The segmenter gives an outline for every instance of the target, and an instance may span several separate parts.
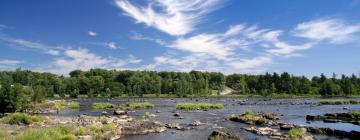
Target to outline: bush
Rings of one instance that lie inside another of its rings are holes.
[[[7,116],[3,117],[3,121],[8,124],[19,124],[17,125],[23,124],[28,125],[34,122],[39,121],[39,119],[34,116],[31,116],[27,114],[21,113],[13,113],[15,114],[11,114]]]
[[[73,134],[69,128],[61,126],[56,126],[54,127],[38,129],[38,130],[29,129],[19,135],[17,139],[22,140],[76,140],[76,136]]]
[[[301,138],[301,136],[305,134],[305,131],[303,129],[299,128],[293,128],[288,132],[290,136],[290,137],[292,140],[296,140]]]
[[[252,110],[248,109],[244,110],[244,113],[247,115],[253,115],[254,114]]]
[[[176,105],[176,109],[183,110],[201,110],[216,109],[223,109],[224,107],[224,105],[222,104],[218,104],[202,103],[181,103]]]
[[[110,103],[93,103],[91,106],[91,108],[96,109],[110,109],[115,107],[115,105]]]

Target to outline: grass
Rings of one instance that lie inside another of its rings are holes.
[[[11,114],[4,117],[3,118],[4,123],[10,124],[14,125],[12,124],[19,124],[17,125],[23,124],[28,125],[33,123],[34,122],[38,122],[42,120],[42,118],[38,116],[33,116],[23,113],[13,113],[15,114]]]
[[[115,105],[110,103],[93,103],[91,106],[92,109],[110,109],[115,108]]]
[[[105,133],[111,131],[115,129],[114,125],[110,124],[106,124],[101,126],[93,125],[90,127],[90,130],[88,130],[88,133],[96,139],[106,139]]]
[[[66,127],[60,126],[55,126],[53,127],[46,128],[36,129],[38,130],[29,129],[22,133],[17,137],[17,140],[75,140],[77,139],[75,135],[71,132],[71,129]]]
[[[349,104],[359,104],[360,102],[356,100],[322,100],[318,102],[318,104],[323,105],[334,105]]]
[[[72,101],[67,103],[70,109],[71,108],[79,108],[80,106],[79,102]]]
[[[224,105],[222,104],[218,104],[202,103],[181,103],[176,105],[176,109],[183,110],[203,110],[218,109],[223,109],[224,107]]]
[[[290,139],[293,140],[297,140],[301,139],[301,136],[305,134],[305,131],[303,129],[297,128],[293,128],[288,132],[290,136]]]
[[[126,104],[126,106],[132,109],[148,108],[153,108],[155,105],[149,102],[130,102]]]
[[[0,127],[0,140],[13,140],[13,137],[9,134],[5,128]]]

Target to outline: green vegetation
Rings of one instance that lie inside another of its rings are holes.
[[[4,123],[11,124],[19,124],[17,125],[23,124],[28,125],[34,122],[36,122],[41,121],[41,117],[36,116],[32,116],[24,113],[13,113],[15,114],[11,114],[6,116],[2,118],[4,122]]]
[[[92,109],[111,109],[115,107],[115,105],[110,103],[93,103],[91,106]]]
[[[276,73],[267,73],[260,75],[232,74],[226,76],[218,72],[202,72],[198,71],[184,72],[167,72],[145,71],[132,71],[126,70],[122,71],[99,69],[92,69],[88,71],[75,70],[69,73],[70,77],[59,76],[51,73],[41,73],[18,69],[15,71],[0,71],[0,113],[20,111],[24,111],[29,107],[29,103],[42,103],[46,98],[57,97],[67,97],[66,95],[73,97],[134,97],[146,97],[150,95],[158,97],[194,97],[215,96],[219,94],[225,87],[229,87],[235,90],[235,95],[251,96],[282,97],[320,97],[358,96],[360,92],[360,78],[355,75],[337,77],[335,73],[330,79],[323,74],[319,76],[315,76],[310,79],[304,76],[294,76],[285,72],[280,74]]]
[[[323,105],[334,105],[349,104],[359,104],[360,102],[356,100],[322,100],[318,102],[318,104]]]
[[[72,101],[68,102],[67,102],[64,100],[58,100],[54,101],[54,103],[55,108],[57,108],[59,110],[61,110],[67,107],[70,108],[78,108],[80,106],[79,102]]]
[[[356,111],[351,113],[357,121],[360,121],[360,111]]]
[[[107,132],[113,132],[117,129],[111,124],[104,124],[100,126],[96,125],[93,125],[89,127],[87,127],[79,126],[75,128],[75,134],[79,136],[89,135],[93,137],[95,139],[107,139],[106,136],[106,134],[110,134]]]
[[[130,102],[126,104],[126,107],[128,107],[132,109],[148,108],[153,108],[155,105],[149,102]]]
[[[6,129],[1,127],[0,128],[0,139],[3,140],[11,140],[14,138],[9,134],[11,133],[8,133]]]
[[[275,115],[271,113],[261,114],[255,114],[252,110],[246,109],[243,114],[237,115],[239,114],[232,114],[226,117],[230,120],[240,122],[251,124],[256,124],[260,125],[268,123],[267,122],[276,120],[276,119]]]
[[[293,128],[288,132],[290,136],[290,139],[293,140],[300,140],[302,135],[303,135],[307,132],[304,131],[304,129],[298,128]]]
[[[38,130],[29,129],[22,133],[16,138],[19,140],[75,140],[77,139],[75,135],[71,132],[71,129],[66,127],[60,126],[53,126],[55,127],[36,129]]]
[[[183,110],[203,110],[218,109],[223,109],[224,107],[224,105],[222,104],[218,104],[202,103],[181,103],[176,105],[176,109]]]

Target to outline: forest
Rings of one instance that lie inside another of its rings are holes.
[[[73,98],[82,97],[129,97],[133,96],[140,97],[147,95],[181,97],[196,97],[212,95],[219,95],[222,90],[226,87],[233,89],[235,95],[252,95],[269,96],[278,94],[301,95],[316,95],[326,97],[333,97],[357,95],[360,91],[360,78],[355,75],[348,76],[342,75],[339,78],[335,73],[330,79],[323,74],[319,76],[315,76],[310,79],[304,76],[294,76],[285,72],[280,74],[276,73],[267,73],[260,75],[234,74],[227,75],[217,72],[202,72],[198,71],[184,72],[166,72],[144,71],[135,71],[123,70],[123,71],[99,69],[92,69],[88,71],[75,70],[69,73],[69,76],[60,76],[55,74],[34,72],[27,70],[18,69],[14,71],[0,71],[0,110],[7,112],[24,109],[28,102],[43,102],[46,98],[59,97],[69,97]]]

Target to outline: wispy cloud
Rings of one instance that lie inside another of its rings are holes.
[[[149,37],[143,35],[143,34],[136,32],[132,32],[132,36],[131,34],[130,39],[135,40],[144,40],[154,42],[161,45],[165,45],[167,44],[166,41],[162,40],[164,39]]]
[[[93,36],[97,36],[97,33],[93,31],[88,31],[88,35]]]
[[[16,60],[2,59],[4,60],[0,60],[0,69],[13,69],[18,67],[20,63],[21,64],[25,62],[17,60]]]
[[[306,22],[298,24],[294,30],[293,29],[293,34],[298,37],[301,37],[309,39],[316,41],[326,41],[330,43],[338,44],[347,43],[352,41],[356,39],[355,38],[354,34],[359,33],[360,31],[360,24],[350,24],[340,19],[331,18],[327,18],[325,19],[319,19]]]
[[[194,30],[196,25],[202,20],[204,15],[216,9],[219,5],[221,0],[194,0],[190,1],[174,0],[153,0],[149,2],[146,6],[142,6],[131,3],[127,0],[115,0],[116,6],[123,10],[127,16],[131,17],[135,19],[137,23],[143,23],[147,25],[155,28],[163,32],[176,36],[180,35],[184,35]]]
[[[23,47],[25,48],[37,50],[43,53],[55,56],[60,54],[60,51],[59,51],[61,47],[55,46],[57,47],[47,45],[42,43],[38,42],[31,41],[19,38],[15,38],[11,37],[1,34],[0,35],[0,42],[6,43],[11,46],[18,47]]]
[[[103,47],[111,49],[120,49],[120,48],[117,44],[116,42],[82,42],[79,44],[83,45],[87,45],[96,46]]]

